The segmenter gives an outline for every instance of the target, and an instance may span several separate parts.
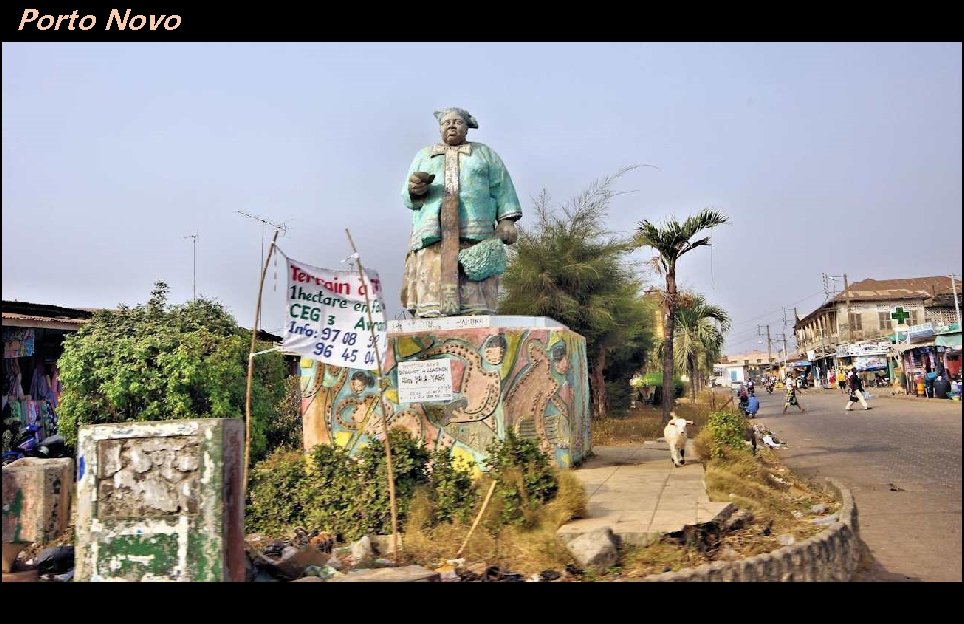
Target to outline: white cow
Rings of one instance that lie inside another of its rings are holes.
[[[687,438],[686,429],[687,425],[694,425],[693,421],[683,419],[676,416],[675,412],[670,413],[671,418],[664,428],[664,437],[669,445],[671,456],[674,466],[678,467],[685,464],[685,446]]]

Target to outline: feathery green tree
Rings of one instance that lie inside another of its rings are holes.
[[[502,282],[503,286],[499,309],[500,314],[546,316],[562,323],[585,338],[590,372],[590,385],[594,417],[600,417],[605,413],[607,401],[604,374],[610,349],[633,342],[647,327],[640,298],[641,283],[636,276],[636,269],[626,258],[633,248],[630,241],[620,239],[606,228],[607,209],[612,198],[622,193],[613,190],[613,183],[631,167],[596,181],[585,191],[563,206],[554,209],[547,191],[543,191],[536,200],[534,226],[520,227],[519,239],[510,252],[510,261]]]

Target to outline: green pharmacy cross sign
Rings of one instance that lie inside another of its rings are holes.
[[[896,319],[898,325],[902,325],[906,319],[910,317],[910,314],[901,307],[897,307],[891,314],[891,318]]]

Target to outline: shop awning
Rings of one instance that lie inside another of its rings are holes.
[[[936,336],[934,342],[936,346],[953,347],[962,347],[962,334],[959,332],[955,334],[944,334]]]
[[[906,351],[911,349],[931,346],[935,346],[935,339],[925,341],[921,342],[915,342],[910,344],[904,343],[900,343],[892,345],[892,349],[898,353],[902,353]]]

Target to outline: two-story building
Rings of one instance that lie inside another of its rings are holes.
[[[794,330],[799,349],[806,353],[823,374],[836,367],[837,374],[854,366],[868,377],[879,374],[897,380],[897,369],[905,370],[902,361],[918,362],[909,368],[943,367],[943,348],[938,359],[934,337],[935,332],[956,320],[955,295],[959,307],[961,298],[961,281],[944,275],[914,278],[881,280],[867,279],[853,283],[849,287],[797,321]],[[903,352],[910,352],[911,356],[903,359]]]
[[[771,370],[777,363],[777,356],[773,353],[769,354],[758,349],[750,352],[726,356],[714,365],[714,373],[713,384],[719,386],[727,386],[744,382],[752,378],[757,382],[767,373],[776,374]]]

